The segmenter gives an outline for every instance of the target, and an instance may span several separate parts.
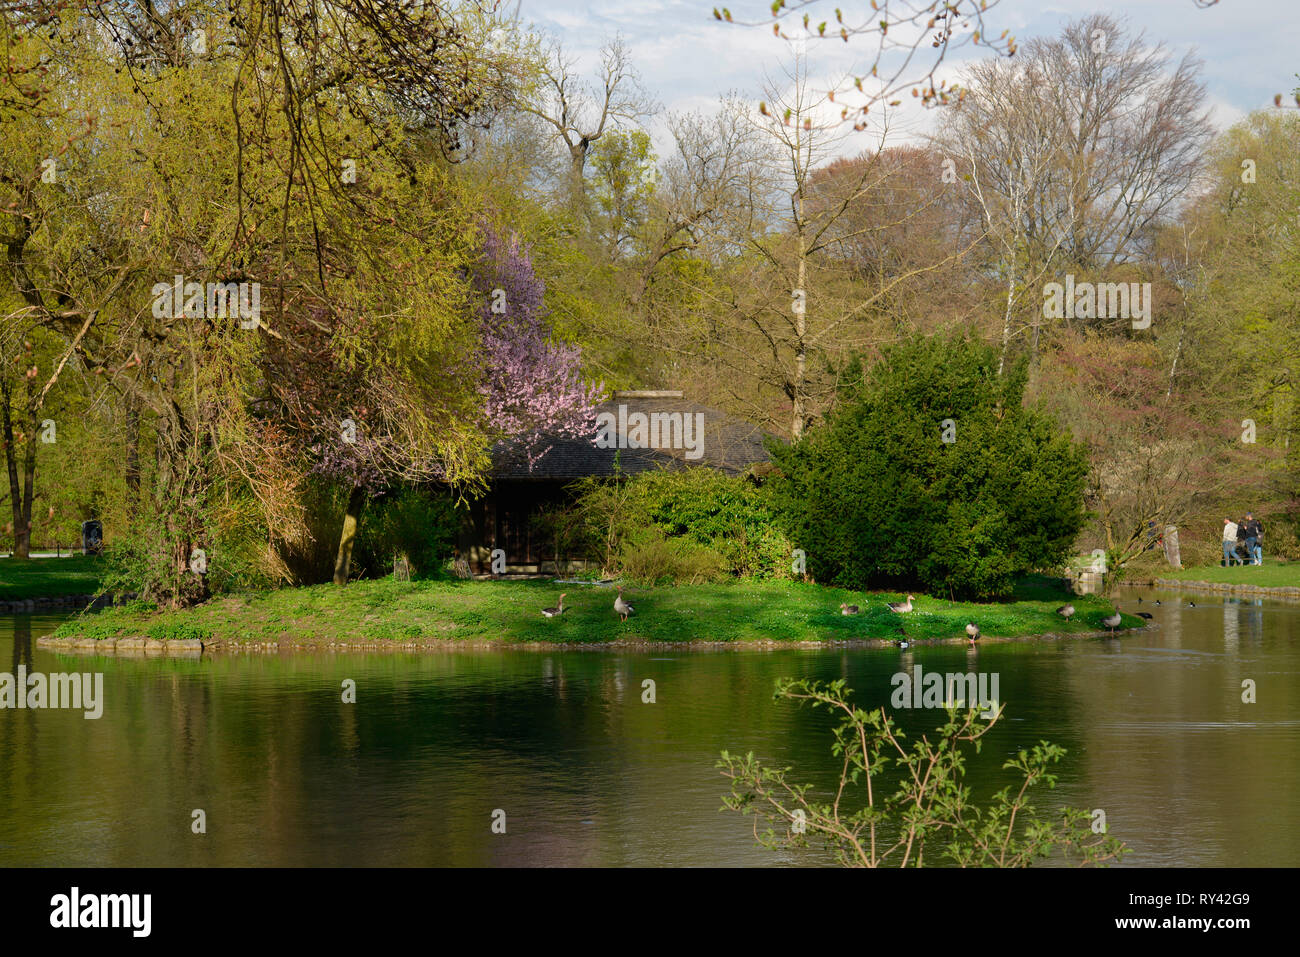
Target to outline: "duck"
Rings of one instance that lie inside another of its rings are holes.
[[[899,630],[902,636],[898,641],[898,646],[900,649],[907,648],[911,642],[904,629],[900,625]]]
[[[1189,607],[1196,607],[1195,602],[1193,601],[1189,601]]]
[[[839,607],[842,615],[855,615],[859,613],[859,606],[842,603]]]
[[[635,612],[633,606],[624,599],[622,595],[622,586],[617,586],[618,593],[614,602],[614,609],[619,616],[621,621],[626,622],[628,615]]]
[[[1154,616],[1150,613],[1144,612],[1136,612],[1137,616],[1142,618],[1146,620],[1152,620]]]
[[[908,594],[906,602],[886,603],[889,610],[895,613],[907,613],[912,611],[913,607],[913,596]]]
[[[1071,604],[1067,604],[1056,609],[1056,614],[1060,615],[1068,621],[1072,618],[1075,613],[1075,607]]]
[[[1143,604],[1143,599],[1140,595],[1138,596],[1137,597],[1137,603],[1141,604],[1142,602]]]
[[[567,593],[560,593],[559,600],[557,606],[542,609],[543,616],[548,618],[560,616],[564,611],[563,600]]]
[[[1155,605],[1159,606],[1163,603],[1158,599],[1154,601]]]
[[[979,626],[973,622],[968,622],[965,627],[965,630],[971,645],[975,644],[981,636]]]
[[[1121,614],[1117,611],[1112,615],[1101,620],[1102,622],[1113,634],[1115,628],[1119,626],[1122,620]]]

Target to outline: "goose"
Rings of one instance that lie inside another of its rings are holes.
[[[1137,616],[1147,620],[1152,620],[1154,616],[1150,613],[1144,612],[1136,612]]]
[[[1075,613],[1075,607],[1071,604],[1067,604],[1056,609],[1056,614],[1060,615],[1068,621],[1072,618]]]
[[[965,631],[968,636],[970,644],[973,645],[980,639],[981,633],[978,625],[973,622],[968,622],[965,627]]]
[[[906,602],[886,603],[889,610],[895,613],[907,613],[912,611],[913,596],[908,594]]]
[[[859,613],[859,606],[842,603],[839,607],[842,615],[855,615]]]
[[[1119,626],[1122,620],[1121,614],[1117,611],[1112,615],[1101,620],[1102,622],[1113,634],[1115,628]]]
[[[622,595],[622,586],[617,587],[618,594],[614,602],[614,609],[619,616],[621,621],[625,622],[629,614],[634,612],[633,606],[625,600]]]
[[[548,618],[559,616],[564,612],[563,600],[567,593],[560,593],[559,600],[557,606],[544,608],[541,613]]]

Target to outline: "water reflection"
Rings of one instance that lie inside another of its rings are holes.
[[[0,865],[182,865],[189,866],[359,864],[767,865],[821,861],[814,855],[776,855],[753,846],[749,819],[718,812],[723,783],[713,765],[723,748],[796,769],[795,778],[827,790],[836,774],[826,711],[772,701],[779,677],[845,678],[863,709],[890,705],[893,673],[997,672],[1007,716],[969,763],[971,790],[981,799],[1009,782],[1000,765],[1017,750],[1045,738],[1068,748],[1057,789],[1038,796],[1040,806],[1104,807],[1113,831],[1136,847],[1131,865],[1294,865],[1300,862],[1300,834],[1291,797],[1300,787],[1300,700],[1292,693],[1300,675],[1300,604],[1209,597],[1194,608],[1167,595],[1146,632],[1109,639],[897,648],[633,654],[590,652],[233,656],[192,661],[58,657],[33,646],[57,619],[0,619],[0,660],[42,671],[102,669],[106,710],[98,722],[64,712],[0,711]],[[889,710],[912,740],[943,721],[932,709]],[[193,808],[207,811],[210,832],[200,841],[188,829]],[[490,833],[491,812],[500,807],[508,816],[507,835]],[[1241,681],[1250,678],[1261,687],[1256,704],[1241,702]],[[343,679],[356,681],[356,704],[341,701]],[[645,680],[655,681],[656,703],[642,703]]]

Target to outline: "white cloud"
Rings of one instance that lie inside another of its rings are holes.
[[[789,47],[771,34],[767,3],[762,0],[728,0],[733,16],[759,22],[755,26],[715,22],[710,0],[638,0],[600,7],[563,0],[524,0],[520,15],[557,34],[588,76],[595,74],[601,42],[616,33],[623,33],[647,90],[663,104],[660,114],[649,125],[657,150],[668,147],[664,118],[668,113],[710,107],[720,94],[735,89],[757,103],[765,73],[776,75]],[[988,27],[1010,30],[1021,45],[1034,36],[1054,36],[1067,21],[1095,13],[1109,13],[1168,46],[1177,58],[1194,49],[1205,61],[1204,78],[1216,125],[1227,126],[1250,110],[1270,105],[1275,93],[1288,94],[1295,87],[1300,26],[1293,0],[1225,0],[1210,9],[1198,9],[1192,0],[1050,0],[1001,0],[989,13]],[[864,36],[845,44],[835,39],[809,42],[816,75],[828,81],[841,73],[870,70],[862,61],[874,51]],[[891,143],[915,141],[941,121],[943,110],[926,110],[908,96],[890,118]],[[937,78],[953,82],[972,52],[961,48],[938,71]],[[849,153],[874,145],[875,139],[865,133],[860,141],[849,138]],[[813,7],[815,17],[833,20],[834,1]]]

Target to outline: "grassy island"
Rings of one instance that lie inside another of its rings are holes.
[[[231,646],[272,642],[309,646],[376,644],[431,644],[452,641],[494,642],[505,646],[538,642],[581,645],[615,642],[785,642],[901,639],[900,625],[910,641],[963,640],[966,621],[977,621],[986,639],[1094,633],[1105,628],[1100,621],[1113,611],[1108,600],[1090,596],[1069,596],[1055,580],[1034,578],[1022,582],[1012,600],[1001,603],[964,603],[917,595],[913,612],[896,616],[884,603],[905,597],[897,594],[866,594],[809,584],[780,582],[748,582],[624,590],[637,611],[625,625],[613,612],[613,587],[530,581],[356,581],[343,588],[327,585],[249,593],[219,598],[189,609],[162,613],[140,602],[77,617],[59,626],[56,637],[104,639],[146,637],[162,640],[195,639]],[[554,605],[561,591],[568,592],[562,617],[546,619],[540,609]],[[1054,611],[1068,599],[1078,611],[1070,623]],[[861,614],[846,617],[839,612],[840,602],[860,605]],[[1125,615],[1120,628],[1141,627],[1142,619]]]

